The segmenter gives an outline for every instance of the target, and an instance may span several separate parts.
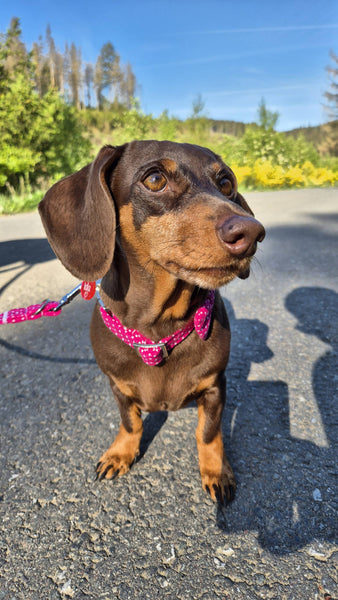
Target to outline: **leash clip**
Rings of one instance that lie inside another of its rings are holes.
[[[45,299],[39,308],[34,312],[34,316],[36,316],[40,314],[46,307],[51,301],[49,299]],[[50,309],[53,310],[55,309]]]
[[[66,305],[68,304],[80,293],[81,289],[82,283],[79,283],[75,288],[65,295],[63,296],[59,302],[55,307],[51,309],[52,312],[56,312],[60,310]]]

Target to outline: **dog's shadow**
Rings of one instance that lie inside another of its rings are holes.
[[[251,362],[263,362],[273,355],[267,346],[268,327],[258,320],[236,319],[230,303],[226,302],[232,330],[232,353],[227,372],[227,404],[223,424],[228,455],[236,476],[238,487],[235,501],[227,507],[219,505],[217,509],[217,525],[227,533],[246,530],[256,532],[261,545],[276,554],[286,554],[315,540],[335,541],[337,533],[334,514],[335,458],[333,444],[332,425],[338,421],[331,412],[335,409],[333,404],[334,386],[333,378],[335,349],[321,357],[313,366],[313,388],[329,445],[323,448],[309,441],[294,438],[290,433],[289,398],[287,384],[282,381],[260,381],[248,379]],[[333,344],[333,330],[334,314],[337,310],[336,295],[331,290],[308,288],[298,288],[286,298],[286,308],[300,319],[296,328]],[[320,305],[326,306],[324,311],[318,311]]]
[[[143,422],[143,432],[140,444],[139,453],[137,461],[138,462],[143,458],[152,442],[161,429],[165,423],[168,417],[168,411],[159,411],[155,413],[149,413],[146,417]]]

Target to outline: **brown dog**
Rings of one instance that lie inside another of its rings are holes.
[[[39,205],[39,210],[50,244],[66,268],[78,278],[89,281],[102,278],[100,292],[103,308],[96,304],[91,323],[91,340],[97,363],[108,377],[121,414],[122,423],[115,441],[102,456],[97,467],[98,479],[110,478],[127,472],[137,456],[143,429],[141,411],[177,410],[195,399],[198,407],[198,424],[196,435],[202,484],[214,500],[233,497],[236,485],[233,473],[224,451],[221,430],[221,420],[225,399],[224,370],[229,359],[230,333],[227,315],[220,294],[216,293],[206,340],[193,331],[174,348],[154,344],[150,348],[163,352],[158,367],[143,363],[139,347],[131,347],[108,329],[101,315],[116,315],[123,330],[130,328],[156,342],[187,327],[200,307],[205,306],[209,291],[227,283],[237,276],[248,277],[250,263],[258,242],[264,239],[264,230],[238,191],[235,176],[219,157],[206,148],[169,142],[137,141],[118,147],[103,147],[94,162],[54,185]]]

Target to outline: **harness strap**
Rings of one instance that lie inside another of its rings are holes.
[[[118,318],[117,316],[104,306],[97,288],[97,296],[101,305],[100,310],[103,321],[107,328],[125,343],[136,350],[142,359],[144,363],[150,366],[157,366],[166,358],[171,350],[189,336],[194,329],[202,340],[206,339],[209,331],[214,303],[215,295],[214,290],[210,291],[203,305],[196,312],[193,319],[183,328],[164,338],[156,342],[148,338],[136,329],[125,327]]]

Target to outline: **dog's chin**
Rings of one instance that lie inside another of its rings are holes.
[[[250,273],[250,261],[248,259],[223,267],[212,267],[195,269],[191,269],[173,262],[162,265],[166,270],[177,277],[177,278],[206,289],[214,289],[219,288],[227,284],[237,277],[244,279],[248,277]]]
[[[250,266],[247,267],[247,268],[242,271],[238,273],[237,277],[241,279],[245,279],[249,277],[250,273]]]

